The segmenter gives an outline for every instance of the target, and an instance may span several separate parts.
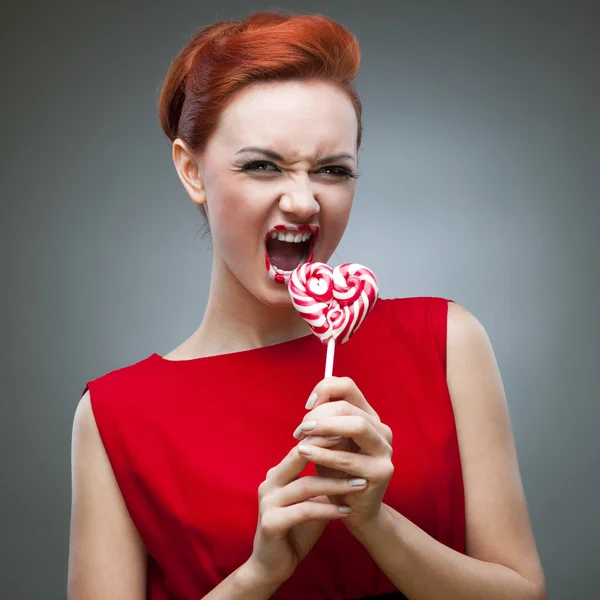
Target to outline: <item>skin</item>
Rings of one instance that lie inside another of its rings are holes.
[[[245,563],[205,597],[210,598],[268,598],[293,572],[317,541],[329,519],[341,519],[395,585],[413,600],[494,598],[512,600],[545,598],[545,582],[527,511],[503,386],[487,334],[476,318],[463,307],[451,303],[448,313],[447,379],[455,414],[464,477],[467,518],[467,555],[446,548],[384,503],[385,491],[393,473],[392,454],[393,434],[350,378],[323,379],[314,390],[316,400],[290,440],[290,452],[270,469],[259,489],[259,513],[253,552]],[[192,201],[206,206],[214,249],[209,299],[202,323],[194,334],[164,358],[182,360],[263,346],[310,334],[310,330],[291,305],[286,288],[270,280],[264,264],[264,235],[274,224],[317,224],[322,229],[313,260],[326,263],[341,239],[350,214],[356,180],[336,178],[314,162],[322,156],[341,153],[353,154],[354,161],[335,161],[357,170],[356,117],[350,100],[334,87],[317,81],[254,85],[240,94],[225,112],[203,155],[195,156],[181,139],[173,144],[173,158],[177,172]],[[141,600],[145,597],[146,551],[128,514],[103,447],[86,392],[77,409],[73,429],[73,499],[68,587],[70,600]],[[264,146],[281,154],[285,161],[274,161],[268,172],[243,173],[239,167],[251,157],[241,160],[235,153],[244,146]],[[298,477],[309,460],[316,465],[318,477]],[[350,479],[364,478],[362,485],[351,486]],[[325,435],[343,436],[341,440],[326,441]],[[352,512],[342,515],[341,505]]]

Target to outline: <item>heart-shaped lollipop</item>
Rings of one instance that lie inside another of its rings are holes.
[[[356,263],[345,263],[333,269],[324,263],[310,262],[301,265],[294,270],[289,281],[288,288],[293,305],[323,343],[328,345],[326,372],[326,376],[330,376],[333,368],[333,357],[335,342],[344,343],[349,340],[373,307],[379,295],[379,284],[373,272],[368,268]]]

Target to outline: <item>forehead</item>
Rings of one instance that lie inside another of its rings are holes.
[[[312,157],[323,152],[356,151],[357,119],[353,104],[345,93],[330,83],[314,81],[308,82],[290,81],[286,82],[265,82],[252,85],[240,92],[223,112],[213,138],[215,147],[228,151],[235,151],[244,146],[260,146],[275,149],[291,160]]]

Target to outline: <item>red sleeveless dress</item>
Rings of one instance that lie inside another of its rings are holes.
[[[156,354],[87,382],[99,432],[126,504],[149,554],[147,593],[148,600],[199,600],[251,556],[259,508],[257,490],[270,468],[279,463],[297,441],[291,435],[306,413],[305,403],[314,386],[323,378],[326,348],[314,335],[266,347],[185,361],[169,361]],[[445,377],[447,299],[423,298],[380,299],[353,338],[336,349],[334,375],[352,377],[382,421],[392,427],[395,471],[383,500],[442,543],[462,553],[465,546],[465,512],[462,475],[454,416]],[[341,521],[333,520],[292,576],[271,597],[284,600],[332,600],[355,599],[397,592],[393,597],[404,598]],[[311,462],[302,475],[315,473]]]

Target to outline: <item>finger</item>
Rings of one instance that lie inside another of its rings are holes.
[[[307,465],[307,460],[298,453],[297,449],[294,445],[281,462],[273,467],[267,472],[265,480],[261,486],[276,487],[284,486],[296,479]]]
[[[385,439],[391,444],[393,437],[392,431],[390,427],[381,423],[381,419],[375,410],[370,405],[354,381],[348,377],[331,377],[322,380],[314,389],[305,408],[315,410],[321,407],[336,407],[336,414],[363,414],[378,428]],[[345,406],[354,406],[354,410],[347,410],[340,405],[343,400]],[[314,416],[312,412],[305,416],[305,420],[313,420]]]
[[[322,496],[317,496],[308,498],[308,501],[320,503],[325,504],[330,504],[329,498],[325,495],[320,495]]]
[[[313,422],[327,416],[360,416],[372,422],[374,425],[380,422],[378,418],[371,415],[351,404],[345,400],[340,400],[333,402],[329,402],[322,404],[304,415],[302,422],[294,432],[293,435],[299,439],[299,436],[311,426],[305,424]]]
[[[353,404],[344,399],[328,402],[324,402],[305,414],[303,421],[310,420],[323,416],[344,415],[351,415],[362,416],[370,420],[378,421],[379,417],[366,412]]]
[[[350,507],[320,502],[307,501],[285,507],[274,507],[268,510],[261,516],[260,525],[263,534],[268,537],[279,537],[286,534],[292,528],[308,521],[321,521],[342,518],[351,512]]]
[[[392,432],[390,427],[382,423],[377,416],[373,416],[350,404],[344,400],[323,404],[306,414],[302,422],[293,433],[294,438],[301,440],[307,435],[313,435],[312,424],[320,421],[327,417],[336,416],[350,416],[361,417],[369,422],[375,428],[388,444],[392,444]]]
[[[338,435],[345,438],[350,438],[367,454],[374,456],[382,456],[391,457],[392,453],[392,448],[371,421],[360,416],[329,416],[320,419],[314,422],[314,427],[310,428],[307,432],[310,436],[329,436]]]
[[[389,479],[393,473],[394,468],[389,458],[369,456],[365,454],[332,450],[300,444],[298,448],[298,452],[302,453],[307,457],[309,461],[319,465],[347,473],[355,477],[363,478],[370,482]]]
[[[313,409],[322,404],[334,400],[345,400],[370,415],[379,418],[375,410],[371,407],[358,387],[352,379],[348,377],[329,377],[322,380],[315,386],[306,406],[307,409]]]
[[[307,444],[313,444],[322,448],[331,448],[331,446],[334,446],[339,443],[342,438],[342,435],[336,435],[329,438],[323,435],[312,435],[310,431],[305,435],[304,433],[301,438],[296,438]]]
[[[297,446],[294,446],[279,464],[271,468],[267,473],[264,483],[269,487],[282,487],[295,480],[306,466],[308,462],[305,457],[299,454],[297,450]],[[311,445],[320,446],[331,446],[336,444],[340,440],[326,440],[325,437],[311,439]]]
[[[294,481],[282,488],[274,495],[273,500],[274,504],[281,506],[287,506],[304,501],[316,496],[341,495],[354,491],[359,491],[364,489],[367,485],[366,479],[356,478],[329,478],[318,476],[304,476]]]

